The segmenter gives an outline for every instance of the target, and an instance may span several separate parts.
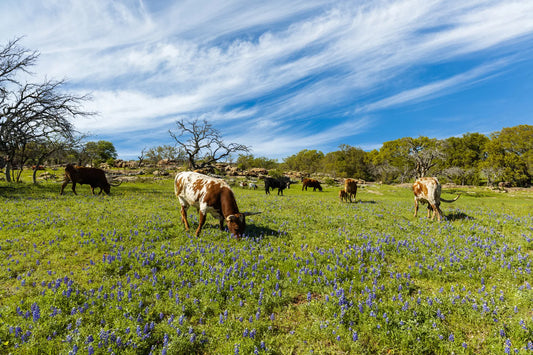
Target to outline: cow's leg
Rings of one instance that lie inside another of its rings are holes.
[[[206,213],[203,213],[200,209],[199,214],[199,225],[196,231],[195,235],[198,237],[201,231],[202,226],[205,224],[206,217]]]
[[[433,220],[435,216],[436,212],[436,207],[432,204],[428,203],[428,209],[427,218],[430,218],[430,213],[431,215],[431,220]]]
[[[61,195],[63,195],[64,189],[69,182],[69,180],[65,180],[62,185],[61,187],[60,194]]]
[[[440,211],[440,207],[437,203],[436,206],[437,218],[439,222],[441,221],[442,213],[441,209]]]
[[[415,196],[414,203],[415,201],[415,206],[414,217],[417,217],[418,207],[418,201]]]
[[[184,207],[182,204],[181,209],[181,218],[185,226],[185,228],[188,232],[189,228],[189,223],[188,225],[186,210],[187,212],[187,207]]]
[[[222,232],[224,229],[224,220],[223,216],[220,216],[219,219],[219,227]]]
[[[74,180],[72,183],[72,190],[75,195],[77,195],[76,190],[75,192],[76,183]]]

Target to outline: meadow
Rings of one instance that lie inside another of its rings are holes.
[[[499,193],[481,188],[443,189],[445,199],[461,192],[459,201],[441,206],[446,218],[443,222],[427,220],[424,205],[415,219],[412,193],[407,186],[370,185],[358,191],[357,203],[340,203],[337,187],[326,186],[324,192],[301,191],[301,185],[294,185],[282,196],[266,195],[261,188],[256,191],[233,187],[241,211],[262,211],[247,219],[247,234],[239,241],[218,228],[218,221],[209,215],[199,238],[193,235],[199,217],[195,209],[189,209],[190,232],[186,232],[179,218],[179,205],[173,193],[172,179],[124,184],[112,189],[110,196],[92,196],[86,185],[77,188],[78,196],[74,196],[69,188],[59,197],[59,183],[1,185],[0,193],[0,353],[27,354],[196,354],[489,354],[533,352],[533,299],[531,267],[533,256],[533,191]]]

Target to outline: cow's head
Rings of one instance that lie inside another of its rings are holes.
[[[258,214],[261,212],[246,212],[242,213],[237,213],[227,216],[226,219],[227,225],[230,232],[232,234],[237,238],[240,238],[243,234],[245,230],[246,226],[245,217],[251,215]]]

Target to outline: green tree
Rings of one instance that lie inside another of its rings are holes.
[[[515,127],[503,128],[500,132],[495,132],[490,135],[490,141],[486,144],[487,159],[483,164],[483,168],[502,169],[501,179],[510,183],[516,186],[529,186],[532,182],[533,170],[532,172],[533,164],[532,160],[533,148],[533,125],[520,125]]]
[[[324,154],[320,151],[314,150],[307,150],[305,149],[294,155],[288,157],[284,159],[284,164],[288,170],[292,170],[303,171],[309,173],[315,173],[320,170],[322,163],[322,159],[324,158]]]
[[[251,154],[240,154],[236,162],[238,168],[242,170],[246,170],[248,169],[255,168],[274,169],[278,167],[279,163],[275,160],[264,157],[260,157],[256,158]]]
[[[337,176],[351,178],[358,178],[366,180],[371,179],[369,160],[366,153],[362,149],[342,144],[339,151],[331,152],[326,155],[323,160],[323,171],[327,173],[333,173]]]
[[[451,137],[444,140],[443,144],[443,148],[446,158],[439,165],[442,171],[443,175],[457,184],[468,184],[477,185],[480,181],[481,167],[482,163],[486,157],[485,147],[489,140],[488,136],[478,133],[467,133],[460,137]]]
[[[444,145],[443,149],[445,153],[446,157],[442,168],[459,167],[464,169],[477,168],[481,162],[485,159],[485,147],[490,138],[480,133],[467,133],[460,137],[451,137],[444,140]]]
[[[97,142],[90,141],[86,143],[84,147],[83,152],[91,165],[91,166],[95,165],[112,160],[117,158],[117,152],[112,142],[101,140]]]
[[[371,164],[371,169],[375,178],[386,183],[397,182],[405,182],[413,176],[414,166],[415,166],[413,162],[409,157],[409,146],[406,138],[402,138],[396,140],[384,142],[379,151],[371,152],[368,157]]]

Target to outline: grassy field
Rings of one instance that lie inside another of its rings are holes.
[[[462,197],[454,203],[441,205],[447,220],[440,223],[426,219],[424,206],[418,218],[413,218],[413,196],[408,187],[372,185],[359,190],[357,203],[339,203],[336,187],[326,187],[324,192],[300,191],[301,184],[285,191],[285,197],[234,187],[240,210],[263,212],[247,219],[247,237],[237,241],[218,229],[218,221],[209,216],[199,239],[185,230],[179,219],[179,206],[170,179],[141,183],[125,183],[112,190],[112,196],[92,196],[87,186],[80,187],[75,197],[68,187],[66,195],[60,196],[58,183],[0,185],[0,352],[28,354],[88,353],[153,354],[310,354],[420,354],[451,353],[464,354],[533,353],[533,299],[531,267],[533,256],[533,191],[497,193],[482,188],[453,190],[444,189],[443,197],[448,198],[461,191]],[[197,210],[190,209],[189,216],[193,231],[197,224]]]

